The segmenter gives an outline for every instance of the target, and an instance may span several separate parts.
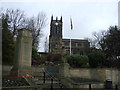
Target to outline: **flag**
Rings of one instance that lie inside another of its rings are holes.
[[[71,30],[73,29],[72,19],[70,18]]]

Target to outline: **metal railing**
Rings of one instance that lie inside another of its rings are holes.
[[[57,78],[51,73],[46,70],[44,70],[43,73],[43,83],[47,82],[46,81],[46,76],[50,78],[51,82],[50,85],[51,83],[51,90],[52,90],[54,86],[54,80],[56,83],[56,85],[57,83],[60,89],[61,90],[62,90],[63,86],[64,87],[66,86],[62,84],[60,80],[60,79]]]
[[[50,88],[50,90],[51,90],[56,87],[53,86],[57,84],[57,88],[60,88],[58,89],[62,90],[63,87],[66,87],[61,83],[62,82],[58,79],[51,73],[46,70],[42,71],[44,72],[39,72],[42,74],[39,76],[16,76],[12,77],[14,76],[10,77],[12,76],[4,77],[8,79],[8,80],[12,78],[13,79],[17,78],[16,79],[20,78],[24,78],[28,79],[26,78],[33,79],[31,78],[35,79],[33,78],[39,78],[39,77],[41,78],[37,80],[41,80],[41,84],[39,85],[35,84],[37,85],[30,86],[32,85],[17,86],[16,85],[14,86],[6,86],[2,87],[2,90],[7,90],[5,89],[14,90],[20,89],[23,90],[39,90],[41,88]],[[48,81],[50,82],[47,82]]]

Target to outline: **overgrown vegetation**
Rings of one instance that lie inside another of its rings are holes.
[[[81,68],[85,67],[86,68],[90,67],[93,68],[100,67],[104,67],[105,61],[105,54],[104,53],[100,51],[96,51],[96,52],[89,53],[88,55],[70,55],[72,56],[68,55],[63,58],[64,60],[64,62],[68,62],[69,63],[71,67],[80,68],[81,66]]]
[[[9,30],[9,28],[8,30],[9,26],[7,22],[9,20],[7,18],[3,18],[2,21],[2,28],[3,26],[2,35],[2,62],[3,64],[7,64],[12,65],[13,63],[14,55],[15,43],[13,39],[13,35]]]
[[[32,46],[32,65],[39,65],[40,63],[40,56],[36,47]]]
[[[116,26],[110,26],[108,30],[99,32],[98,33],[96,32],[93,34],[95,38],[93,41],[91,40],[90,39],[92,51],[90,52],[94,51],[99,50],[105,53],[106,59],[104,65],[104,66],[109,67],[120,67],[120,60],[119,62],[120,58],[120,28],[119,28]],[[95,64],[96,63],[95,61],[91,62]],[[96,59],[98,59],[97,57]]]
[[[96,52],[89,53],[88,55],[90,67],[94,68],[99,67],[103,67],[105,62],[105,58],[106,60],[105,55],[104,53],[100,51],[96,51]]]
[[[72,56],[68,55],[64,57],[65,62],[68,62],[69,63],[71,67],[78,67],[76,68],[83,67],[89,67],[89,61],[87,56],[85,55],[70,55]]]

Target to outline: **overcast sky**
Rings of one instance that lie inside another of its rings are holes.
[[[63,18],[63,38],[69,38],[80,39],[89,38],[91,37],[93,32],[98,32],[102,30],[107,30],[109,27],[110,26],[118,25],[118,1],[120,0],[58,0],[56,1],[52,0],[50,3],[50,0],[46,0],[36,1],[37,0],[31,1],[26,1],[22,0],[21,2],[17,2],[8,0],[12,2],[9,2],[6,0],[3,3],[3,0],[0,0],[1,4],[0,2],[1,7],[5,8],[20,9],[24,11],[28,17],[33,16],[37,16],[38,13],[42,11],[46,13],[48,19],[47,23],[49,24],[43,29],[44,31],[44,36],[47,36],[49,39],[50,25],[50,19],[52,14],[55,20],[57,15],[58,19],[62,16]],[[70,17],[72,18],[73,24],[73,29],[71,32],[70,27]],[[40,46],[41,47],[39,51],[43,51],[42,45],[44,40],[43,38],[42,43]]]

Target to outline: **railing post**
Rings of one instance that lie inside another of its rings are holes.
[[[43,83],[45,83],[45,72],[43,72]]]
[[[60,90],[62,90],[62,85],[60,85]]]
[[[53,90],[53,79],[51,79],[51,90]]]
[[[60,79],[59,82],[60,90],[62,90],[62,84],[60,83]]]
[[[59,86],[61,84],[60,81],[61,80],[57,80],[59,81]]]
[[[91,84],[89,84],[89,90],[91,90]]]
[[[118,90],[118,85],[116,83],[115,90]]]

